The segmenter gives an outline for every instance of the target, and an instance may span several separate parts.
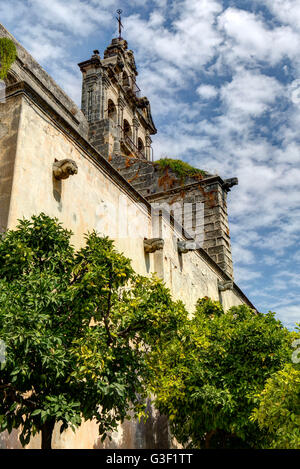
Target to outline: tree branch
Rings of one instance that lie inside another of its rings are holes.
[[[108,322],[108,318],[110,313],[111,307],[112,286],[112,272],[110,268],[109,277],[109,291],[107,305],[107,310],[105,315],[104,316],[104,321],[105,327],[108,337],[108,338],[107,342],[109,346],[112,342],[113,341],[110,332]]]

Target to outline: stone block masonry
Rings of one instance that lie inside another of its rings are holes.
[[[137,72],[132,51],[128,50],[126,41],[120,38],[115,38],[105,51],[103,60],[96,49],[91,58],[79,64],[82,75],[82,112],[86,116],[89,126],[88,139],[97,151],[144,197],[150,202],[170,205],[170,210],[175,203],[185,209],[178,223],[192,226],[192,231],[196,232],[202,229],[203,241],[202,247],[211,258],[226,273],[233,279],[233,272],[226,199],[229,189],[238,182],[234,179],[223,181],[219,176],[206,173],[181,179],[169,168],[162,169],[151,161],[151,136],[157,132],[151,116],[150,104],[146,97],[138,97],[136,83]],[[197,206],[204,205],[204,226],[197,226]],[[189,203],[191,208],[186,207]]]
[[[233,269],[229,229],[227,209],[227,194],[230,189],[227,182],[216,175],[207,175],[195,182],[195,178],[186,178],[185,181],[180,180],[172,170],[168,169],[168,173],[161,171],[158,166],[151,162],[140,159],[127,157],[120,155],[116,155],[110,158],[110,162],[133,187],[137,190],[151,203],[161,204],[166,203],[172,208],[174,204],[182,206],[182,212],[184,219],[178,221],[187,226],[192,226],[196,232],[198,228],[196,212],[197,204],[204,204],[204,227],[203,248],[225,273],[233,279]],[[184,204],[190,205],[183,209]],[[235,179],[234,184],[238,183]]]

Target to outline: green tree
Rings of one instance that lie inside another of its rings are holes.
[[[225,314],[220,304],[207,299],[198,300],[195,316],[184,324],[180,331],[181,337],[173,336],[157,359],[160,365],[153,376],[152,392],[156,395],[156,407],[170,418],[172,433],[181,444],[193,447],[240,447],[263,447],[268,439],[268,430],[258,428],[258,424],[249,419],[255,406],[256,395],[263,390],[266,380],[276,371],[280,370],[291,356],[291,348],[292,334],[275,318],[273,313],[259,314],[244,305],[232,308]]]
[[[95,419],[99,425],[99,431],[103,438],[130,414],[143,415],[147,384],[149,380],[148,355],[159,337],[178,327],[182,317],[187,314],[182,304],[173,302],[169,292],[159,280],[135,275],[129,259],[115,250],[112,241],[92,233],[87,236],[85,246],[76,253],[70,243],[71,232],[64,229],[56,220],[42,214],[20,222],[17,228],[6,233],[0,238],[0,338],[6,345],[6,362],[1,364],[0,379],[0,431],[21,428],[20,440],[23,446],[28,444],[32,435],[42,432],[42,448],[50,448],[54,425],[59,421],[61,432],[70,427],[74,429],[84,420]]]
[[[264,389],[258,397],[258,407],[253,411],[252,420],[258,422],[260,428],[268,431],[270,442],[269,446],[275,449],[300,449],[300,369],[291,364],[287,364],[283,369],[273,375],[268,379]]]

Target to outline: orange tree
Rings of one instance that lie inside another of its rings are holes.
[[[22,445],[28,444],[32,436],[41,431],[43,448],[50,448],[54,424],[59,423],[61,432],[70,427],[74,429],[84,420],[96,419],[102,439],[130,414],[143,414],[149,376],[148,355],[162,335],[169,337],[179,328],[187,313],[180,302],[173,302],[169,292],[162,283],[154,278],[148,279],[135,274],[128,259],[114,249],[112,241],[92,233],[87,236],[85,246],[76,253],[70,243],[71,232],[64,229],[56,220],[42,214],[20,222],[16,230],[9,231],[0,238],[0,338],[6,346],[6,355],[1,364],[0,375],[0,431],[21,428],[20,439]]]
[[[153,368],[152,391],[156,396],[155,404],[158,409],[169,417],[171,431],[178,441],[185,446],[197,448],[258,448],[271,446],[271,435],[267,424],[263,425],[263,418],[260,418],[260,426],[251,416],[257,402],[257,394],[263,391],[267,379],[275,372],[281,369],[291,358],[291,343],[295,335],[290,332],[275,318],[273,313],[259,314],[244,305],[233,307],[224,314],[221,304],[205,298],[198,301],[194,317],[182,324],[176,335],[173,334],[169,341],[161,340],[161,347],[157,344],[149,359]],[[264,399],[272,399],[269,390]]]
[[[281,370],[271,376],[267,381],[264,389],[258,396],[257,408],[253,412],[251,420],[258,422],[260,428],[268,431],[270,438],[270,447],[274,449],[300,449],[300,365],[289,363]]]

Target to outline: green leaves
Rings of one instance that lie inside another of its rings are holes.
[[[62,228],[56,219],[52,219],[43,214],[37,216],[33,216],[31,221],[25,220],[19,221],[16,231],[9,231],[2,235],[0,245],[0,254],[1,278],[9,281],[18,277],[21,277],[33,271],[55,271],[60,275],[64,274],[69,274],[70,268],[70,261],[73,255],[73,249],[70,243],[71,232]]]
[[[101,238],[94,232],[87,235],[85,246],[76,253],[70,243],[71,232],[64,229],[58,221],[42,214],[20,222],[16,230],[5,233],[0,240],[0,338],[5,342],[7,354],[5,366],[0,372],[0,413],[2,420],[2,429],[21,428],[20,442],[27,445],[32,435],[53,426],[53,422],[61,422],[61,431],[80,425],[82,420],[96,419],[101,434],[106,435],[129,415],[137,415],[144,412],[149,380],[151,375],[148,365],[150,351],[162,342],[162,336],[171,337],[180,322],[187,314],[182,304],[172,302],[170,293],[157,278],[148,279],[135,275],[130,260],[115,250],[112,241],[107,238]]]
[[[268,446],[269,442],[265,428],[259,429],[255,421],[249,418],[255,406],[256,395],[263,390],[266,381],[275,371],[280,370],[290,358],[292,335],[271,313],[265,315],[259,314],[244,305],[232,308],[225,314],[220,304],[204,297],[197,302],[195,316],[190,320],[182,321],[177,334],[157,352],[153,351],[154,359],[150,365],[154,367],[152,392],[156,395],[155,403],[159,410],[171,417],[171,431],[180,443],[194,447],[261,447]]]
[[[268,431],[269,435],[270,447],[277,449],[298,449],[300,445],[300,370],[298,365],[287,364],[283,369],[274,374],[268,379],[262,392],[257,395],[256,403],[258,407],[254,409],[251,418],[252,421],[258,422],[259,427]]]
[[[181,444],[197,447],[269,447],[293,447],[299,443],[299,406],[298,371],[287,369],[277,376],[291,357],[291,342],[296,336],[285,329],[272,313],[259,314],[244,305],[232,308],[225,314],[220,304],[207,298],[198,300],[194,316],[190,319],[182,302],[173,300],[163,282],[155,277],[145,278],[134,273],[129,259],[116,251],[112,241],[93,232],[86,236],[86,245],[76,253],[70,243],[71,232],[64,229],[58,221],[42,214],[20,222],[16,230],[5,233],[0,239],[0,338],[6,345],[6,362],[0,367],[0,430],[21,428],[20,442],[25,446],[37,432],[52,432],[54,423],[59,422],[61,432],[69,427],[75,429],[84,420],[95,419],[103,439],[129,416],[144,417],[146,397],[154,394],[156,407],[170,418],[171,431]]]

